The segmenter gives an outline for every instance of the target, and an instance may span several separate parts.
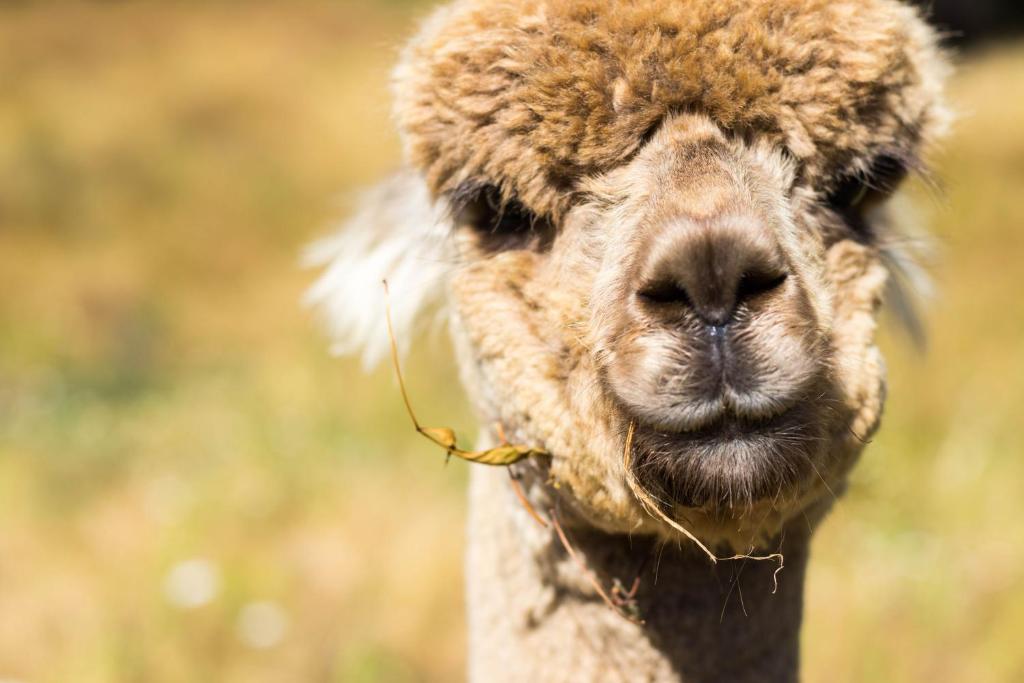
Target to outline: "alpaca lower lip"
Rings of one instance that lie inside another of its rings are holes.
[[[638,422],[632,446],[632,468],[644,485],[682,504],[693,506],[733,507],[776,496],[800,485],[814,474],[813,459],[817,456],[815,444],[821,439],[814,406],[799,404],[789,410],[771,418],[759,421],[725,417],[695,431],[665,431]]]

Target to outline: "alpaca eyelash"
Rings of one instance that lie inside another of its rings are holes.
[[[875,158],[866,172],[857,172],[841,177],[835,188],[830,192],[826,200],[829,207],[838,212],[845,214],[857,212],[871,202],[884,200],[896,190],[908,173],[907,164],[894,156],[884,154]]]
[[[505,199],[497,186],[487,184],[465,183],[454,190],[450,197],[453,213],[458,223],[470,225],[479,232],[495,235],[506,235],[528,233],[537,223],[539,218],[516,199]]]
[[[549,245],[553,236],[552,224],[546,218],[539,216],[515,198],[507,199],[496,185],[467,182],[457,187],[449,196],[449,203],[456,226],[467,226],[477,235],[479,245],[490,253],[509,249],[535,248],[542,249]]]

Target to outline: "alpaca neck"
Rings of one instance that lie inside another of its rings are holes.
[[[503,469],[477,468],[472,472],[467,572],[471,681],[682,681],[696,683],[727,680],[731,683],[796,681],[798,676],[798,645],[804,575],[810,535],[805,523],[787,528],[781,549],[786,559],[773,594],[775,563],[748,560],[713,563],[686,545],[661,545],[648,537],[616,535],[577,525],[565,528],[585,568],[568,556],[553,530],[535,523],[516,499]],[[639,577],[636,601],[643,624],[638,624],[611,610],[594,591],[587,571],[608,588],[616,578],[627,588]]]

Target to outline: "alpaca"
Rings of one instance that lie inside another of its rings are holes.
[[[381,279],[389,279],[397,338],[408,343],[432,301],[445,304],[463,382],[480,416],[484,445],[508,441],[537,449],[538,455],[504,468],[473,467],[466,565],[471,681],[797,681],[803,579],[810,539],[881,417],[885,366],[874,341],[878,309],[906,266],[887,200],[906,174],[925,171],[926,154],[948,124],[942,94],[948,61],[915,9],[893,0],[459,0],[433,13],[403,53],[394,75],[395,112],[407,167],[370,192],[346,231],[314,248],[313,259],[327,268],[309,296],[324,309],[343,353],[362,349],[373,364],[387,347]],[[713,562],[693,540],[720,556],[781,554],[786,565],[749,559]],[[634,608],[636,617],[605,604],[599,585]],[[540,526],[532,511],[560,524]]]

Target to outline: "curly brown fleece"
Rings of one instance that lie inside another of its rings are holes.
[[[411,164],[423,170],[434,193],[452,192],[464,181],[490,181],[540,214],[559,215],[571,201],[579,178],[612,168],[628,160],[662,119],[671,112],[703,112],[727,132],[769,140],[800,161],[800,182],[825,192],[839,175],[863,168],[867,160],[883,153],[914,163],[919,157],[921,143],[935,138],[947,118],[937,98],[947,67],[937,50],[933,34],[917,18],[915,10],[890,0],[690,0],[639,0],[635,2],[512,0],[458,2],[437,13],[407,50],[395,77],[396,111]]]

